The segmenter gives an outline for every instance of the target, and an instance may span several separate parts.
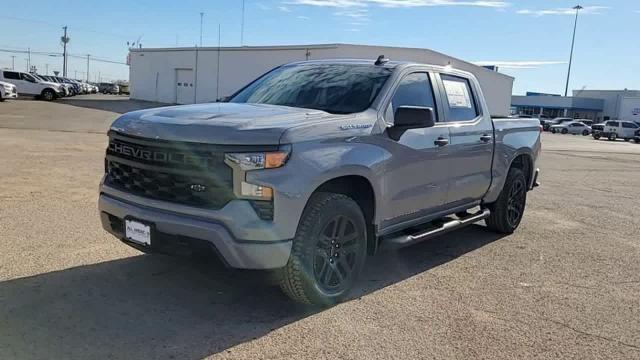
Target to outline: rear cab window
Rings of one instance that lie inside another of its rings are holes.
[[[445,74],[440,75],[444,89],[445,95],[445,105],[448,115],[447,120],[452,122],[465,121],[470,121],[476,119],[480,114],[475,96],[472,88],[469,79],[462,77]]]

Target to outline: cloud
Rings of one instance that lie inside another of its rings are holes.
[[[496,66],[500,68],[507,69],[534,69],[538,68],[542,66],[567,64],[565,61],[479,61],[475,62],[472,62],[476,65],[481,66]]]
[[[359,32],[362,30],[359,28],[347,28],[349,29],[345,29],[345,31],[354,32]]]
[[[477,0],[290,0],[287,4],[298,5],[304,5],[326,7],[346,8],[353,7],[366,7],[372,4],[384,7],[402,8],[421,7],[452,6],[468,6],[479,7],[502,8],[510,6],[510,3],[503,1]]]
[[[349,10],[346,10],[335,12],[332,14],[338,17],[345,17],[355,21],[355,20],[360,21],[368,21],[369,17],[368,10],[364,9],[353,9]]]
[[[287,12],[292,12],[292,11],[289,7],[285,6],[279,6],[277,7],[280,11]]]
[[[300,15],[301,16],[297,16],[297,19],[303,20],[307,20],[311,19],[309,17]]]
[[[550,9],[535,10],[527,9],[518,10],[516,13],[524,15],[530,15],[538,17],[542,16],[551,15],[575,15],[576,10],[572,8],[554,8]],[[601,12],[611,8],[607,6],[586,6],[580,10],[580,14],[590,14],[594,15],[603,13]]]
[[[367,5],[365,0],[293,0],[288,2],[288,4],[295,5],[305,5],[323,7],[334,7],[338,8],[359,7],[366,7]]]

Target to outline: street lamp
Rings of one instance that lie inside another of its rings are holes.
[[[565,91],[565,92],[564,96],[567,97],[571,71],[573,54],[574,48],[577,23],[579,11],[584,8],[580,5],[576,5],[573,9],[576,10],[573,33],[571,48],[570,57],[567,76]]]

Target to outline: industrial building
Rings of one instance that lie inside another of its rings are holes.
[[[427,49],[372,46],[344,44],[326,44],[322,45],[218,47],[164,48],[153,48],[131,49],[129,57],[130,69],[130,90],[131,98],[158,102],[183,104],[209,102],[232,94],[259,76],[275,67],[289,62],[324,59],[372,59],[372,63],[381,54],[393,60],[408,61],[446,66],[468,71],[472,73],[478,78],[492,115],[504,116],[509,114],[513,82],[512,77]]]
[[[572,97],[564,97],[559,95],[535,93],[529,93],[525,96],[512,96],[512,113],[537,116],[542,115],[550,117],[566,117],[588,119],[598,122],[614,119],[633,121],[640,123],[640,90],[574,90]]]

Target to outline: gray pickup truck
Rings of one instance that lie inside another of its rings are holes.
[[[224,102],[160,108],[124,113],[111,126],[98,204],[103,227],[125,243],[145,252],[176,254],[215,254],[230,268],[276,270],[283,291],[298,302],[328,306],[345,298],[362,270],[368,256],[382,250],[403,247],[482,220],[494,231],[510,234],[519,226],[524,212],[527,192],[537,185],[536,160],[541,149],[538,119],[492,119],[477,80],[472,74],[447,67],[390,61],[381,57],[377,60],[308,61],[283,65],[258,78]]]

